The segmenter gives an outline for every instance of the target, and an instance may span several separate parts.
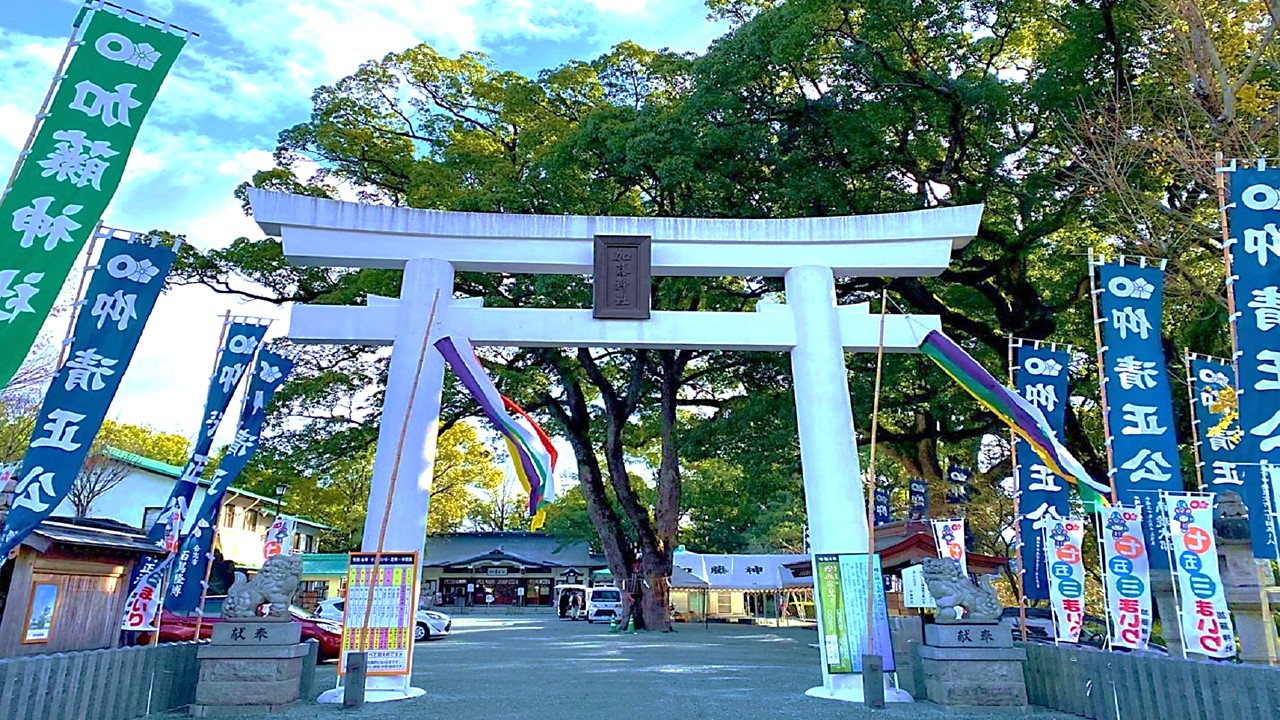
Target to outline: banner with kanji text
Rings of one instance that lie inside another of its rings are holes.
[[[1085,615],[1083,544],[1084,524],[1080,518],[1069,518],[1055,523],[1044,531],[1046,548],[1048,548],[1047,571],[1051,607],[1055,622],[1055,642],[1078,643]]]
[[[1070,515],[1070,501],[1067,487],[1059,476],[1049,469],[1028,443],[1017,437],[1014,442],[1015,452],[1014,476],[1022,565],[1020,569],[1024,597],[1029,600],[1049,600],[1049,585],[1045,573],[1047,555],[1043,531]],[[1015,390],[1025,399],[1043,412],[1052,430],[1062,437],[1065,419],[1065,402],[1069,395],[1070,352],[1055,345],[1013,338]]]
[[[1230,361],[1187,352],[1188,383],[1198,468],[1206,490],[1217,493],[1226,491],[1241,492],[1244,482],[1238,462],[1237,450],[1241,442],[1242,434],[1239,426],[1234,378],[1235,371]]]
[[[1097,302],[1100,336],[1099,359],[1111,462],[1109,472],[1118,500],[1126,505],[1141,504],[1146,543],[1153,551],[1150,556],[1152,567],[1167,569],[1168,532],[1159,511],[1159,492],[1183,490],[1180,459],[1175,430],[1171,390],[1161,338],[1163,303],[1164,272],[1159,261],[1121,257],[1114,263],[1098,262],[1090,269],[1098,274]]]
[[[1163,498],[1167,511],[1180,604],[1179,611],[1182,639],[1186,650],[1218,658],[1230,658],[1236,655],[1234,632],[1220,572],[1213,526],[1213,494],[1165,493]]]
[[[1126,506],[1117,504],[1099,511],[1100,541],[1104,568],[1109,634],[1111,646],[1145,650],[1149,641],[1153,619],[1148,555],[1144,538],[1140,505]]]
[[[873,493],[873,510],[874,524],[878,526],[892,521],[892,512],[890,496],[890,489],[878,484]]]
[[[72,343],[66,360],[54,376],[36,420],[36,426],[22,462],[21,473],[13,503],[0,535],[0,559],[4,557],[62,502],[74,485],[134,353],[139,339],[155,305],[175,256],[172,247],[109,237],[103,242],[101,254],[76,317]]]
[[[54,303],[71,268],[116,191],[134,141],[164,79],[187,39],[167,28],[145,24],[143,16],[104,9],[89,14],[78,48],[67,66],[38,132],[9,192],[0,201],[0,326],[5,342],[0,344],[0,387],[8,383],[27,355]]]
[[[293,549],[293,536],[297,522],[297,517],[280,515],[275,518],[268,530],[264,542],[264,559],[280,554],[290,554]]]
[[[922,519],[927,516],[929,508],[928,485],[926,480],[919,478],[910,478],[908,482],[908,520],[915,520]]]
[[[969,502],[973,473],[973,469],[952,462],[947,469],[946,500],[947,504],[964,504]]]
[[[126,599],[124,615],[120,629],[128,631],[151,631],[158,630],[158,622],[163,581],[172,561],[171,555],[154,566],[151,570],[144,574]]]
[[[219,512],[227,490],[247,465],[257,447],[266,418],[266,408],[293,368],[293,362],[271,350],[261,348],[250,367],[251,376],[242,408],[236,435],[228,446],[203,500],[181,545],[171,583],[166,594],[165,606],[177,613],[188,613],[198,608],[203,592],[207,565],[211,559],[213,539]]]
[[[211,377],[200,425],[190,456],[181,475],[175,483],[160,516],[148,531],[148,539],[158,543],[167,537],[166,521],[174,512],[179,513],[183,521],[189,516],[189,510],[201,476],[207,463],[215,436],[236,390],[250,365],[266,333],[267,325],[249,320],[233,320],[229,325]]]
[[[1237,450],[1237,473],[1243,484],[1238,489],[1248,508],[1254,558],[1280,559],[1276,518],[1264,482],[1272,466],[1280,465],[1280,227],[1280,168],[1269,168],[1262,159],[1253,166],[1224,168],[1229,185],[1229,201],[1226,208],[1229,236],[1226,245],[1228,288],[1234,299],[1235,358],[1238,372],[1237,393],[1241,442]]]

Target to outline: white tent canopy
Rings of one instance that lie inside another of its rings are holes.
[[[799,562],[809,562],[809,556],[805,554],[704,554],[688,552],[676,552],[673,557],[673,565],[678,569],[682,569],[703,582],[712,590],[762,591],[811,586],[813,581],[809,578],[796,579],[784,565]],[[676,583],[678,571],[673,576],[672,587],[680,587]]]

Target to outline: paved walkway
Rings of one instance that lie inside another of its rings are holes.
[[[307,704],[282,716],[290,719],[351,717],[424,719],[445,718],[488,720],[719,720],[867,718],[890,720],[1009,718],[1009,712],[949,712],[927,703],[891,706],[887,711],[872,711],[859,705],[805,697],[804,690],[821,682],[815,630],[725,625],[678,625],[675,633],[608,634],[607,625],[524,617],[464,617],[455,619],[453,636],[416,646],[414,684],[428,691],[426,696],[415,700],[367,705],[360,713],[343,712],[340,706]],[[317,691],[333,686],[335,672],[332,662],[318,670]],[[1037,720],[1055,720],[1074,717],[1045,711],[1030,714]]]

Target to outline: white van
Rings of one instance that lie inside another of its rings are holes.
[[[589,624],[598,619],[603,620],[620,617],[622,613],[622,599],[621,590],[615,587],[607,586],[591,587],[587,590],[586,613],[586,618]]]

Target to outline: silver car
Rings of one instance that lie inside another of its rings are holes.
[[[437,611],[419,609],[415,617],[414,641],[422,641],[447,637],[451,629],[451,619],[449,615]],[[344,619],[345,598],[338,597],[325,600],[319,603],[316,613],[322,618],[342,623]]]

